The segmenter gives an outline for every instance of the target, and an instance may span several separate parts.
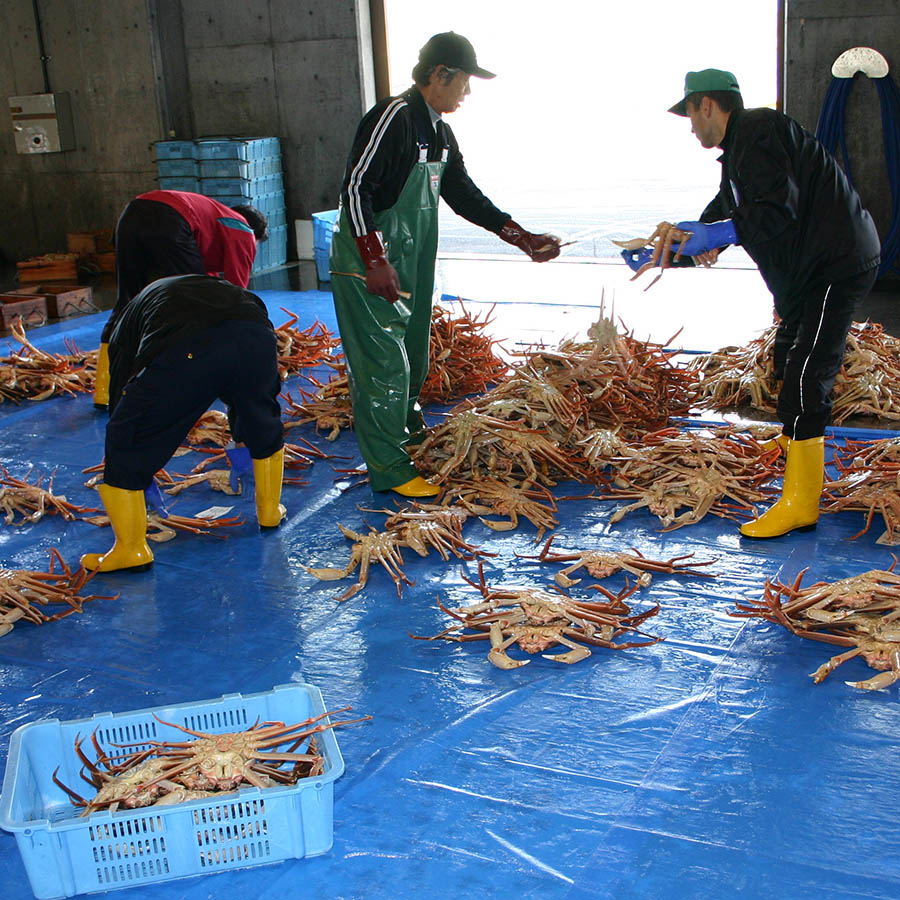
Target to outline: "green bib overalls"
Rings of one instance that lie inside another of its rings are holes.
[[[433,285],[438,236],[438,204],[444,161],[421,162],[414,166],[394,207],[375,214],[375,226],[383,235],[389,261],[397,271],[401,289],[412,294],[410,299],[401,298],[394,304],[367,291],[364,281],[348,275],[332,274],[332,287],[340,334],[347,367],[357,441],[368,468],[372,490],[383,491],[405,483],[419,474],[405,450],[410,438],[421,440],[424,424],[418,397],[428,371]],[[330,263],[333,272],[365,274],[364,266],[343,208],[333,235]]]

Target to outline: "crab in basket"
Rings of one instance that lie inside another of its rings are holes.
[[[485,602],[452,609],[438,601],[438,608],[459,622],[432,636],[409,635],[415,639],[432,641],[440,639],[457,642],[489,640],[491,645],[487,658],[500,669],[512,669],[527,665],[529,660],[515,660],[506,651],[514,644],[527,654],[541,653],[544,658],[558,663],[573,664],[592,656],[588,645],[615,650],[650,646],[664,638],[647,635],[636,627],[659,612],[659,605],[634,616],[624,600],[639,589],[627,585],[616,595],[597,585],[593,587],[607,598],[603,603],[577,601],[560,591],[553,593],[534,587],[504,587],[492,589],[485,584],[483,565],[479,560],[479,581],[463,579],[481,592]],[[649,640],[616,643],[616,639],[627,633],[644,636]],[[558,645],[569,648],[566,652],[551,654],[542,652]],[[466,629],[475,633],[461,633]]]
[[[75,753],[83,764],[80,777],[97,791],[92,799],[86,799],[60,780],[57,769],[52,776],[54,783],[64,791],[83,816],[102,809],[113,811],[120,807],[130,809],[161,804],[165,805],[237,789],[242,783],[262,788],[295,783],[301,778],[321,773],[323,760],[316,750],[314,736],[328,729],[369,720],[371,715],[346,721],[322,722],[329,716],[348,711],[349,706],[288,726],[283,722],[259,722],[244,731],[215,734],[197,731],[154,717],[161,724],[195,737],[189,741],[146,741],[141,750],[113,755],[103,749],[94,733],[91,738],[97,756],[94,761],[81,749],[85,738],[75,737]],[[285,744],[289,745],[283,750],[276,749]]]

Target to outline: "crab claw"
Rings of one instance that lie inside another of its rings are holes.
[[[864,690],[877,690],[887,688],[900,679],[900,673],[891,671],[887,671],[879,674],[873,678],[860,681],[845,681],[845,685]]]
[[[613,244],[621,248],[631,251],[637,250],[647,245],[648,241],[643,238],[636,238],[624,241],[610,240]]]
[[[493,649],[488,654],[489,660],[496,666],[502,669],[512,669],[526,665],[531,661],[529,660],[515,660],[507,655],[505,651]]]
[[[523,666],[528,664],[531,660],[524,660],[518,661],[513,659],[506,654],[506,648],[515,640],[514,636],[504,640],[502,629],[499,623],[495,621],[491,623],[490,630],[490,639],[492,647],[488,655],[489,661],[499,668],[504,669],[511,669]]]
[[[585,647],[576,647],[566,653],[556,654],[542,654],[543,658],[560,663],[573,664],[585,659],[591,656],[591,651]]]
[[[479,516],[480,521],[486,526],[496,531],[507,531],[515,529],[517,526],[517,520],[511,517],[509,521],[499,520],[489,520]]]

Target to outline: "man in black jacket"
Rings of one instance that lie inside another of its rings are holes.
[[[782,381],[776,410],[784,430],[777,441],[787,454],[782,497],[760,517],[740,527],[746,537],[769,538],[816,526],[824,472],[824,430],[831,418],[831,391],[842,360],[856,304],[867,295],[875,280],[880,259],[880,242],[872,219],[836,161],[816,139],[789,117],[768,108],[744,110],[738,83],[731,72],[711,69],[686,74],[684,97],[668,111],[691,119],[692,131],[704,148],[721,147],[722,174],[719,193],[696,221],[678,222],[676,227],[692,234],[681,246],[681,253],[707,264],[715,263],[720,249],[729,244],[741,244],[756,263],[773,296],[779,322],[774,349],[775,376]]]
[[[111,415],[106,429],[104,481],[98,489],[115,534],[115,545],[105,554],[85,554],[81,562],[89,571],[144,570],[154,559],[146,540],[145,492],[199,418],[218,397],[227,404],[233,439],[244,444],[252,460],[258,521],[261,527],[277,527],[286,512],[280,501],[283,471],[283,428],[278,397],[281,388],[274,331],[263,302],[253,293],[226,281],[203,275],[184,275],[160,279],[151,283],[124,308],[109,341]]]
[[[412,74],[416,84],[401,96],[382,100],[362,118],[352,145],[341,193],[341,213],[334,233],[331,254],[332,286],[353,404],[355,433],[375,491],[391,490],[408,497],[434,496],[440,489],[420,476],[405,448],[423,437],[425,425],[417,399],[427,373],[437,235],[438,199],[443,198],[453,211],[527,253],[533,261],[543,262],[559,255],[559,239],[526,231],[485,197],[468,176],[456,139],[441,116],[455,111],[470,92],[469,76],[486,79],[495,76],[478,65],[472,43],[452,31],[434,36],[423,46]]]

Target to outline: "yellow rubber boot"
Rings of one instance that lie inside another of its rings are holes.
[[[255,485],[255,496],[258,524],[263,528],[273,528],[278,526],[286,514],[286,509],[280,502],[282,488],[284,459],[284,451],[282,447],[276,453],[265,459],[253,459],[253,465]]]
[[[153,555],[146,541],[147,519],[144,492],[139,490],[126,490],[101,483],[99,491],[103,504],[110,519],[115,538],[113,547],[104,554],[87,554],[81,557],[81,563],[86,569],[107,572],[119,570],[143,571],[149,568],[153,561]]]
[[[764,451],[769,452],[777,447],[785,454],[786,454],[790,439],[782,433],[771,439],[763,442],[760,444]]]
[[[437,496],[441,491],[440,486],[430,483],[420,476],[417,476],[412,479],[400,485],[391,488],[392,491],[406,497],[430,497]]]
[[[786,464],[781,498],[760,517],[740,527],[741,535],[752,538],[769,538],[781,536],[793,530],[805,531],[814,528],[819,515],[819,505],[824,479],[824,436],[799,441],[788,439]]]
[[[109,400],[110,376],[109,368],[108,343],[100,343],[95,380],[95,386],[93,398],[94,405],[99,408],[108,408]]]

